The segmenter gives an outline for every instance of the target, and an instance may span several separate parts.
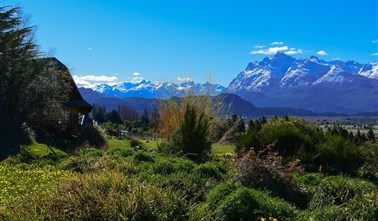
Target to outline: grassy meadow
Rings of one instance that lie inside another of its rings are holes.
[[[294,184],[302,188],[307,198],[305,205],[300,205],[296,202],[285,197],[280,197],[271,190],[262,188],[254,188],[244,185],[235,177],[239,175],[235,144],[213,144],[211,152],[211,157],[207,162],[199,164],[179,156],[164,155],[158,152],[160,142],[143,140],[108,138],[108,149],[85,148],[69,153],[35,142],[22,148],[21,154],[10,157],[0,163],[0,220],[347,220],[351,217],[357,217],[357,220],[373,220],[377,217],[378,195],[377,186],[369,181],[344,175],[330,176],[320,173],[295,172],[291,174]]]

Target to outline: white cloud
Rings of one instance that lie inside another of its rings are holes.
[[[192,79],[188,77],[184,77],[182,78],[178,77],[177,80],[183,82],[188,82],[192,81]]]
[[[133,76],[139,76],[142,75],[138,72],[135,72],[134,71]]]
[[[256,49],[260,49],[266,47],[262,45],[255,45],[254,49],[255,48]]]
[[[83,76],[73,75],[73,78],[78,87],[91,88],[92,88],[97,85],[103,83],[116,83],[118,80],[119,79],[115,76],[107,76],[103,75],[99,76],[93,75],[85,75]]]
[[[283,45],[285,43],[283,42],[272,42],[271,45]]]
[[[378,56],[378,53],[372,53],[374,54],[370,54],[373,56]]]
[[[323,56],[328,55],[328,53],[326,51],[322,50],[319,51],[315,54]]]
[[[144,80],[143,76],[136,76],[131,78],[131,83],[139,83]]]
[[[302,54],[303,52],[303,50],[302,49],[290,48],[290,50],[285,52],[285,54],[289,55]]]
[[[377,40],[374,40],[371,42],[375,44],[378,43],[378,38]]]
[[[95,81],[108,82],[112,82],[117,80],[119,79],[115,76],[107,76],[103,75],[99,76],[93,75],[89,75],[79,76],[75,75],[73,76],[75,80],[77,79],[89,81]]]
[[[254,51],[251,51],[250,54],[262,54],[267,55],[276,54],[278,52],[283,51],[287,51],[289,49],[288,46],[283,46],[281,47],[273,47],[266,49],[262,49]]]

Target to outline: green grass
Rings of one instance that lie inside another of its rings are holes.
[[[50,154],[54,154],[53,151],[60,157],[67,156],[67,153],[61,150],[54,147],[50,147],[50,148],[45,144],[38,143],[34,141],[33,143],[29,145],[25,145],[21,147],[23,152],[24,151],[25,151],[39,159],[40,159]]]
[[[153,151],[157,150],[158,146],[161,142],[162,141],[154,140],[140,140],[141,144],[142,142],[143,147],[144,147],[149,150]]]
[[[112,137],[107,139],[109,146],[110,147],[131,147],[129,139],[119,139]]]
[[[235,146],[230,144],[213,144],[212,149],[212,156],[207,163],[199,164],[184,158],[171,155],[164,155],[156,150],[160,141],[141,140],[138,147],[132,147],[129,139],[108,138],[109,150],[90,148],[82,149],[71,156],[63,151],[52,148],[60,157],[56,159],[47,157],[52,152],[47,145],[34,142],[23,147],[26,157],[33,156],[31,160],[25,160],[20,156],[11,157],[0,163],[0,220],[115,220],[119,219],[140,220],[252,220],[271,217],[281,220],[334,220],[334,217],[343,217],[347,220],[357,218],[371,220],[377,212],[378,204],[378,189],[367,181],[345,177],[330,177],[325,174],[315,173],[294,174],[294,182],[311,192],[311,208],[296,208],[289,202],[274,197],[270,192],[253,189],[231,181],[237,172],[235,163],[232,159],[235,154]]]
[[[212,154],[215,155],[221,155],[234,154],[235,152],[235,145],[231,144],[221,144],[217,143],[212,145]]]

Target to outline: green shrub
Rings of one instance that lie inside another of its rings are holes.
[[[378,187],[378,143],[376,142],[366,142],[360,146],[361,154],[362,152],[363,162],[364,162],[360,169],[358,171],[358,175],[362,178],[367,179],[375,183]]]
[[[311,189],[315,189],[320,183],[322,180],[324,176],[323,174],[319,173],[305,173],[303,174],[295,174],[294,179],[295,183],[303,185],[307,188]]]
[[[210,209],[215,210],[220,203],[222,201],[229,195],[236,190],[243,187],[242,186],[239,182],[232,181],[228,181],[218,185],[213,189],[212,189],[206,197],[206,201],[209,206]]]
[[[169,152],[173,152],[179,151],[188,158],[195,161],[199,162],[203,162],[208,159],[211,152],[210,129],[210,122],[204,111],[200,107],[196,107],[192,105],[188,104],[185,107],[184,116],[179,128],[177,130],[173,135],[170,141],[170,144],[165,147],[165,151]],[[169,150],[171,147],[172,151]]]
[[[103,155],[103,151],[95,148],[86,148],[82,151],[81,155],[85,157],[102,157]]]
[[[335,205],[344,205],[352,199],[361,197],[365,197],[366,194],[377,193],[377,188],[371,183],[367,181],[346,177],[340,176],[332,176],[324,179],[318,186],[315,191],[315,193],[309,205],[313,209],[324,206]]]
[[[296,219],[296,220],[303,221],[307,221],[311,220],[322,221],[341,220],[347,220],[344,214],[343,215],[343,211],[340,207],[334,206],[325,206],[327,207],[323,207],[312,210],[306,210],[299,213],[297,218]]]
[[[190,216],[192,220],[198,220],[206,218],[206,220],[259,220],[263,217],[274,217],[280,220],[292,220],[295,216],[295,208],[286,202],[282,200],[272,197],[267,193],[243,187],[240,184],[231,182],[227,182],[222,184],[221,184],[210,191],[204,204],[200,205],[191,212]]]
[[[312,210],[320,209],[324,207],[335,206],[342,208],[343,214],[347,217],[346,220],[352,220],[356,219],[365,220],[374,220],[374,218],[378,217],[378,191],[374,184],[367,181],[345,177],[339,176],[335,176],[326,178],[319,184],[309,205],[309,209]]]
[[[166,157],[164,158],[159,160],[153,164],[153,172],[159,174],[168,174],[180,172],[189,173],[194,167],[194,163],[191,161],[184,159],[180,158]]]
[[[220,180],[224,177],[227,172],[225,166],[218,163],[211,162],[207,162],[205,163],[200,165],[196,167],[193,171],[193,173],[199,176],[208,178],[212,178],[216,180]]]
[[[353,174],[357,168],[359,168],[363,164],[363,159],[360,151],[354,144],[340,136],[331,135],[327,135],[324,143],[319,145],[317,150],[317,154],[315,160],[317,165],[322,165],[325,172],[336,173],[336,174],[341,173]]]
[[[77,138],[78,144],[80,145],[87,142],[89,145],[98,148],[104,148],[107,146],[107,142],[103,135],[96,126],[85,126],[80,129],[79,134]]]
[[[280,197],[292,203],[301,208],[306,208],[311,196],[310,191],[294,182],[292,175],[291,175],[293,168],[282,164],[282,158],[277,154],[279,153],[273,151],[274,145],[269,145],[265,151],[260,151],[258,154],[251,150],[244,156],[240,158],[235,162],[238,170],[234,177],[234,178],[245,186],[268,191],[274,196]]]
[[[286,118],[277,118],[262,125],[261,131],[249,130],[246,135],[241,136],[237,144],[238,150],[244,149],[248,150],[253,147],[257,151],[264,149],[268,145],[275,142],[278,152],[284,157],[291,157],[296,155],[300,149],[304,149],[308,152],[312,152],[315,150],[315,146],[322,138],[322,134],[317,131],[315,127],[300,120],[296,118],[284,119]]]
[[[133,159],[134,161],[139,163],[142,162],[155,162],[155,161],[154,157],[150,154],[146,152],[142,151],[138,151],[135,155],[134,153]]]
[[[111,156],[124,157],[128,157],[134,155],[136,152],[130,147],[121,147],[117,146],[115,147],[110,147],[106,152],[107,155]]]

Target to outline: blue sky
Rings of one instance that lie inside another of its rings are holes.
[[[188,1],[166,0],[153,1],[145,0],[63,0],[46,1],[42,0],[22,1],[18,0],[2,0],[2,5],[21,6],[25,15],[31,15],[31,24],[37,26],[36,39],[43,52],[47,52],[51,49],[55,50],[55,56],[68,66],[80,85],[89,85],[100,82],[134,81],[144,79],[154,81],[176,81],[180,77],[189,77],[198,82],[205,82],[211,75],[214,82],[227,86],[234,77],[245,68],[248,62],[259,60],[280,50],[297,58],[305,58],[314,55],[326,60],[355,60],[362,63],[376,61],[378,49],[378,30],[377,0],[352,1],[326,0],[309,1],[297,0],[273,0],[247,1],[235,0],[231,1],[195,0]]]

